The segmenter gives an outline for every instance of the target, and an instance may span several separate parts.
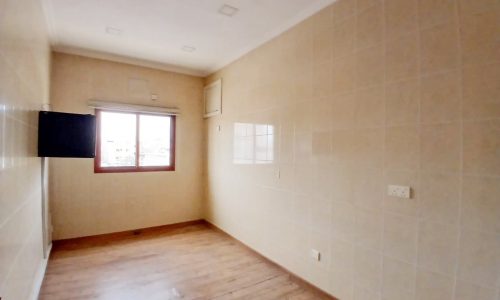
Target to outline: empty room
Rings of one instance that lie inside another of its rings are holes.
[[[0,0],[0,300],[177,300],[282,299],[295,300],[500,300],[500,0]]]

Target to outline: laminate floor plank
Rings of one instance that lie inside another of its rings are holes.
[[[255,299],[264,300],[281,299],[298,300],[321,299],[332,299],[298,280],[281,268],[258,255],[227,235],[201,222],[186,225],[182,227],[146,229],[128,233],[122,233],[55,242],[40,293],[40,300],[94,299],[107,300],[149,299],[168,300],[184,299],[203,300],[228,300],[233,299],[248,300]]]

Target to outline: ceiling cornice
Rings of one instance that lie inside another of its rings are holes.
[[[116,62],[134,65],[182,74],[199,77],[204,77],[210,74],[209,73],[201,71],[163,63],[136,58],[129,57],[108,53],[86,49],[64,46],[52,46],[52,50],[55,52],[70,54],[111,61]]]

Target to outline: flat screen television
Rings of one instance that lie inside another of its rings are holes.
[[[95,116],[91,115],[74,114],[57,112],[39,111],[39,118],[38,157],[62,157],[85,158],[91,158],[95,157],[96,125],[96,121]]]

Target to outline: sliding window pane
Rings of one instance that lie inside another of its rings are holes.
[[[107,112],[101,112],[101,156],[100,167],[128,167],[136,165],[136,115],[134,114]]]
[[[139,166],[170,166],[170,147],[171,117],[164,116],[140,115],[139,141]]]

